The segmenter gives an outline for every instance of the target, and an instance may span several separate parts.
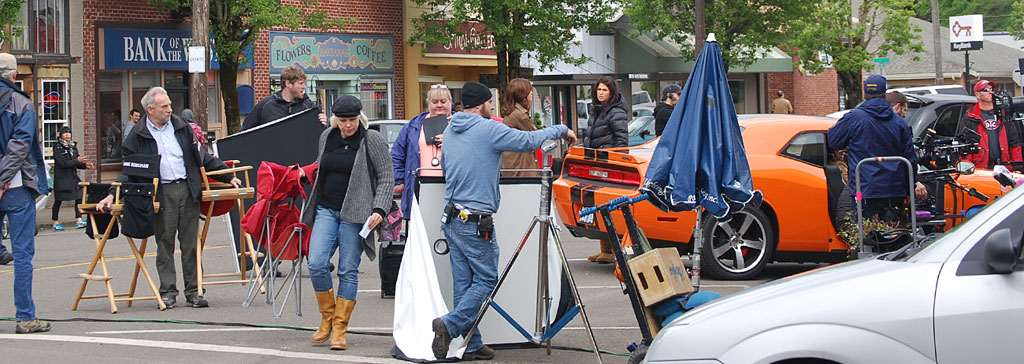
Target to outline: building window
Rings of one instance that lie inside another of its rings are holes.
[[[67,80],[41,80],[42,92],[41,112],[43,123],[43,141],[44,153],[49,154],[53,146],[58,141],[58,133],[61,127],[68,125]]]
[[[11,29],[13,37],[11,41],[11,49],[14,51],[29,51],[29,33],[30,33],[28,25],[28,3],[22,3],[20,13],[13,24],[11,24]]]
[[[66,53],[66,34],[68,17],[67,12],[67,4],[66,0],[34,0],[32,3],[32,25],[34,28],[34,32],[35,53],[61,54]]]
[[[122,89],[125,81],[122,77],[122,72],[100,72],[97,83],[97,87],[99,91],[98,109],[99,113],[98,120],[98,125],[100,136],[100,157],[103,163],[119,162],[121,158],[121,145],[122,139],[121,122]]]
[[[363,106],[363,112],[369,120],[380,120],[392,118],[391,111],[392,98],[391,93],[391,79],[362,79],[360,85],[360,96]]]

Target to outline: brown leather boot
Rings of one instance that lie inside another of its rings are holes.
[[[336,304],[333,288],[332,290],[320,292],[320,291],[315,292],[320,312],[322,315],[322,319],[318,329],[312,336],[311,341],[315,344],[320,344],[325,342],[331,337],[332,323],[334,316]]]
[[[348,300],[337,296],[336,301],[336,306],[333,324],[333,332],[330,344],[331,350],[347,350],[347,342],[346,333],[348,326],[350,317],[356,302],[355,300]]]
[[[593,262],[602,264],[611,263],[615,261],[615,257],[612,248],[612,243],[606,240],[600,240],[600,253],[589,257],[587,259]]]

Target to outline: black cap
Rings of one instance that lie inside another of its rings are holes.
[[[362,108],[362,104],[360,100],[354,96],[350,95],[345,95],[334,101],[331,110],[334,115],[338,117],[351,117],[358,116],[360,113]]]
[[[70,127],[66,126],[62,126],[59,130],[59,134],[70,133],[72,132]]]
[[[464,84],[461,94],[463,105],[465,109],[473,108],[483,104],[492,98],[492,95],[489,89],[484,84],[477,82],[468,82]]]
[[[664,99],[669,96],[668,95],[673,93],[677,94],[681,94],[682,93],[682,89],[679,85],[675,84],[671,84],[663,88],[662,93],[662,99]]]

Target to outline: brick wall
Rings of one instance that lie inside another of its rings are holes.
[[[781,89],[793,106],[795,114],[823,116],[838,110],[838,81],[836,72],[832,67],[816,75],[807,75],[796,69],[791,72],[780,72],[768,73],[768,104],[777,97],[776,92]],[[794,64],[798,61],[794,58]]]
[[[393,80],[394,114],[397,119],[405,118],[404,70],[403,23],[403,8],[401,0],[319,0],[320,9],[335,17],[353,17],[358,20],[341,31],[334,29],[325,32],[332,33],[355,34],[381,34],[393,36],[394,74]],[[253,86],[257,101],[271,94],[269,63],[269,30],[264,30],[256,42],[256,50]],[[274,27],[270,30],[279,31],[319,32],[320,29]],[[284,4],[296,5],[301,4],[303,0],[282,0]]]
[[[165,12],[160,12],[146,1],[133,1],[83,0],[83,57],[84,123],[83,144],[79,150],[82,154],[94,160],[98,160],[99,129],[97,125],[96,75],[98,58],[97,57],[96,22],[121,22],[132,23],[147,22],[166,23],[170,27],[182,21],[174,19]],[[86,170],[86,180],[96,180],[96,170]]]

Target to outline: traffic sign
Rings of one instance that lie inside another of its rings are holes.
[[[876,63],[889,63],[890,61],[891,60],[887,57],[885,58],[875,58],[873,61]]]

